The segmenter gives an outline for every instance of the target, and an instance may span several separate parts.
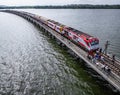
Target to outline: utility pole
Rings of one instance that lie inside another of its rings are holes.
[[[107,54],[108,46],[110,45],[109,41],[106,41],[105,46],[105,50],[104,48],[103,54],[105,51],[105,54]]]

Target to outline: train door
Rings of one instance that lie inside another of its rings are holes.
[[[69,35],[68,36],[68,31],[64,30],[64,35],[68,37]]]

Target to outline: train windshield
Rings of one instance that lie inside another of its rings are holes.
[[[99,44],[98,43],[98,41],[93,41],[92,43],[91,41],[91,46]]]

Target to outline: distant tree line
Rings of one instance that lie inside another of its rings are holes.
[[[37,5],[39,6],[0,6],[0,9],[16,9],[29,8],[43,9],[120,9],[120,5],[97,5],[83,4],[73,4],[69,5],[56,5],[58,6],[53,5],[41,6]]]

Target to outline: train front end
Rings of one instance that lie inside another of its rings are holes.
[[[94,52],[96,52],[97,49],[98,51],[99,47],[99,39],[97,38],[92,37],[90,38],[89,39],[89,51]]]

